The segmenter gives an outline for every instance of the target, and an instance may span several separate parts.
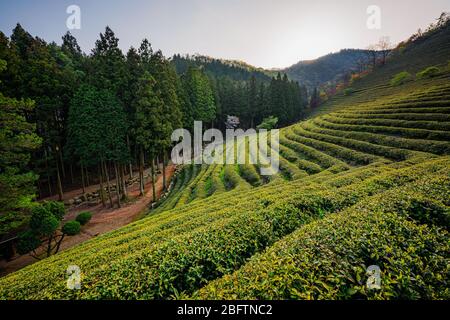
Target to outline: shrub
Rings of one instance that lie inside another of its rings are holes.
[[[17,244],[16,248],[18,253],[21,254],[25,254],[34,250],[40,246],[41,245],[41,241],[40,240],[34,232],[30,230],[27,230],[19,235]]]
[[[416,74],[416,76],[418,79],[429,78],[433,77],[439,72],[439,68],[432,66],[433,67],[429,67]]]
[[[221,178],[226,190],[230,190],[234,188],[239,184],[240,180],[235,167],[232,165],[225,165],[222,170],[221,174]]]
[[[275,128],[278,122],[278,118],[273,116],[271,116],[267,118],[264,118],[261,124],[257,126],[257,129],[262,129],[271,130]]]
[[[63,202],[49,201],[51,202],[44,202],[43,205],[46,209],[50,212],[60,221],[61,221],[65,214],[65,207]]]
[[[243,164],[237,166],[239,174],[249,183],[254,186],[258,186],[262,184],[262,182],[256,170],[252,165],[247,164]]]
[[[446,252],[449,248],[445,235],[434,228],[423,228],[394,213],[362,212],[347,210],[343,215],[334,215],[301,228],[272,247],[264,255],[256,256],[246,265],[234,274],[228,275],[208,285],[201,290],[198,297],[204,299],[369,299],[434,299],[445,298],[445,281],[441,280],[446,270]],[[382,289],[378,291],[368,290],[366,286],[367,277],[366,272],[367,266],[376,264],[381,268]],[[431,271],[422,272],[423,265],[432,265]],[[408,270],[409,277],[404,277],[404,270]]]
[[[32,210],[30,219],[28,229],[19,235],[18,248],[17,247],[19,254],[25,254],[34,250],[42,245],[46,245],[50,249],[46,251],[47,257],[59,250],[59,244],[62,240],[62,235],[58,234],[58,229],[61,221],[65,213],[65,208],[63,203],[59,202],[51,202],[45,202],[35,205]],[[56,246],[52,246],[53,241],[56,241],[57,245]],[[38,256],[31,254],[34,258],[41,259]]]
[[[408,81],[412,78],[411,74],[405,71],[403,71],[394,76],[390,82],[392,86],[397,86],[403,84]]]
[[[429,212],[429,205],[413,204],[405,209],[403,204],[411,201],[411,195],[423,197],[423,193],[416,193],[424,185],[431,184],[433,189],[440,188],[440,192],[444,192],[448,186],[448,180],[435,184],[425,180],[389,190],[374,197],[367,197],[356,206],[346,209],[339,214],[329,215],[323,219],[302,226],[276,243],[265,252],[259,255],[255,255],[241,268],[236,271],[209,283],[192,296],[193,298],[210,299],[417,299],[442,299],[448,296],[446,282],[442,277],[448,270],[447,257],[449,248],[448,233],[431,225],[422,227],[409,219],[417,217],[417,209]],[[366,283],[367,277],[366,270],[369,265],[378,265],[381,269],[382,289],[375,291],[367,290]],[[419,219],[423,222],[432,222],[424,215]],[[403,276],[404,270],[408,270],[408,277]],[[439,201],[435,201],[434,208]]]
[[[71,236],[78,234],[80,232],[81,226],[79,222],[77,221],[69,221],[63,226],[62,231],[65,234]]]
[[[84,225],[90,221],[92,217],[92,213],[90,212],[82,212],[77,216],[75,220],[79,222],[82,225]]]
[[[348,88],[344,90],[344,94],[345,96],[349,96],[353,94],[354,93],[354,89],[352,88]]]
[[[44,204],[33,207],[32,214],[30,221],[29,226],[32,232],[39,236],[51,236],[57,229],[59,225],[59,221],[57,217],[53,213],[53,212],[47,209],[51,206]]]

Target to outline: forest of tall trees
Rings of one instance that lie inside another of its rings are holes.
[[[61,45],[50,43],[31,35],[18,24],[9,38],[0,32],[0,117],[1,121],[0,206],[0,238],[17,230],[26,222],[30,206],[34,200],[56,194],[61,201],[66,189],[77,187],[85,188],[94,182],[110,191],[100,195],[104,206],[121,206],[121,202],[127,198],[127,179],[138,173],[141,194],[144,193],[144,168],[151,168],[151,178],[155,179],[155,165],[168,163],[167,155],[171,145],[170,137],[173,130],[180,127],[191,128],[194,120],[201,120],[208,126],[222,128],[227,115],[239,116],[243,128],[256,127],[266,117],[276,117],[280,126],[295,122],[301,118],[308,103],[306,88],[280,74],[273,79],[254,70],[245,70],[235,67],[231,71],[219,63],[206,70],[202,65],[180,56],[167,60],[160,51],[153,51],[149,41],[145,38],[138,48],[130,48],[125,55],[119,47],[119,40],[108,26],[101,34],[90,54],[84,53],[70,32],[63,36]],[[112,182],[117,185],[115,201],[110,190]],[[183,70],[178,69],[182,58]]]
[[[188,74],[190,69],[194,68],[203,72],[208,78],[213,91],[216,108],[215,123],[217,127],[223,129],[223,125],[227,115],[233,115],[239,117],[244,128],[256,127],[265,117],[274,116],[278,118],[278,124],[282,126],[296,122],[302,117],[308,104],[308,95],[306,87],[296,82],[288,80],[287,76],[279,73],[272,78],[260,70],[240,62],[215,59],[202,56],[187,56],[174,55],[171,60],[179,74]]]

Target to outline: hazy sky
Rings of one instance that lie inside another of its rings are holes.
[[[396,43],[407,38],[420,27],[424,28],[438,17],[442,11],[450,11],[450,0],[411,1],[407,0],[333,0],[277,0],[101,0],[45,0],[37,1],[13,0],[0,0],[0,30],[9,36],[16,23],[20,22],[27,31],[48,41],[61,42],[61,36],[67,31],[66,22],[68,15],[65,9],[71,4],[79,5],[81,11],[81,29],[72,31],[84,51],[89,53],[99,35],[107,24],[113,29],[120,40],[120,45],[125,52],[131,45],[136,47],[144,37],[148,37],[154,48],[161,49],[167,57],[175,53],[203,54],[221,58],[242,60],[259,67],[269,68],[276,67],[286,67],[300,60],[311,59],[344,48],[364,48],[375,42],[382,36],[390,36],[392,42]],[[366,12],[368,5],[378,5],[381,10],[381,30],[369,30],[365,24],[369,16]]]

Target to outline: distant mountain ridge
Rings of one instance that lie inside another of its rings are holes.
[[[206,73],[218,77],[227,77],[236,81],[246,81],[250,79],[253,74],[257,80],[264,81],[270,81],[271,75],[264,69],[255,67],[242,61],[221,59],[211,57],[202,55],[183,55],[177,54],[170,58],[178,74],[185,73],[189,66],[198,67],[202,68]]]
[[[287,74],[290,79],[297,81],[305,85],[309,88],[320,86],[328,82],[335,82],[339,80],[344,76],[350,72],[358,70],[358,66],[364,61],[367,61],[370,51],[369,50],[355,49],[343,49],[336,53],[331,53],[313,60],[307,60],[301,61],[287,68],[279,70],[281,72]]]
[[[220,59],[202,55],[183,56],[178,54],[173,56],[171,60],[175,67],[178,73],[184,73],[189,66],[201,67],[207,74],[211,74],[217,77],[225,76],[237,81],[246,81],[253,75],[259,80],[264,81],[268,81],[279,73],[286,74],[290,79],[298,82],[311,90],[315,87],[320,86],[328,82],[337,82],[350,72],[357,71],[360,65],[368,60],[370,51],[359,49],[344,49],[336,53],[331,53],[313,60],[307,60],[301,61],[285,69],[264,69],[255,67],[243,61]]]

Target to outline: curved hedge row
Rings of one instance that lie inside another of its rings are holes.
[[[284,132],[284,133],[285,140],[280,138],[281,143],[298,152],[301,156],[303,155],[308,160],[312,160],[323,168],[329,168],[335,165],[340,164],[346,165],[345,162],[330,155],[322,150],[328,150],[331,146],[328,144],[317,142],[311,139],[307,139],[300,137],[296,135],[290,131]],[[316,148],[320,147],[321,149]]]
[[[448,208],[436,199],[431,200],[428,193],[423,192],[431,189],[436,194],[443,193],[447,200],[450,198],[450,182],[447,176],[446,182],[433,180],[429,186],[429,180],[422,180],[417,183],[410,183],[406,187],[396,188],[364,201],[351,208],[300,228],[292,234],[279,241],[262,254],[254,256],[247,264],[234,273],[212,282],[193,295],[194,298],[210,299],[449,299],[450,295],[448,274],[450,270],[448,262],[450,258],[450,245],[448,232],[433,225],[433,217],[427,217],[428,212],[435,213],[435,208],[430,209],[429,203],[433,201],[448,213]],[[369,290],[366,285],[368,277],[366,270],[371,265],[377,265],[381,270],[381,290]],[[417,212],[421,212],[420,221],[426,220],[430,225],[419,225],[408,219],[410,217],[417,218]],[[417,187],[422,184],[428,184],[428,188],[417,191]],[[416,198],[428,198],[426,203],[417,202]]]
[[[397,127],[378,125],[365,125],[351,124],[333,123],[333,116],[329,115],[314,119],[314,123],[316,123],[321,127],[330,129],[334,130],[351,131],[355,131],[371,133],[382,133],[387,135],[400,136],[411,139],[438,140],[446,141],[450,141],[450,132],[446,131],[438,131],[425,129],[415,128],[409,128]]]
[[[397,108],[391,107],[388,109],[381,108],[379,109],[374,109],[372,108],[368,110],[359,108],[351,109],[346,110],[346,113],[353,114],[357,114],[361,116],[368,114],[394,114],[409,113],[413,114],[436,113],[450,113],[450,107],[448,106],[446,107],[434,108],[428,107],[430,108]]]
[[[396,118],[390,119],[363,118],[348,116],[348,114],[344,116],[340,116],[334,112],[333,118],[328,118],[329,121],[335,123],[347,124],[364,125],[372,125],[389,126],[407,128],[414,128],[431,130],[446,131],[450,131],[450,123],[444,123],[433,121],[420,121],[396,120]]]
[[[309,132],[303,128],[308,126],[309,122],[302,125],[303,126],[294,127],[293,132],[297,135],[295,139],[300,141],[304,141],[329,154],[330,154],[349,163],[353,163],[357,165],[365,165],[379,160],[379,157],[373,155],[383,156],[387,158],[392,158],[398,160],[406,160],[407,154],[398,150],[394,150],[391,148],[386,148],[381,146],[359,141],[330,136],[323,134]]]
[[[370,153],[374,153],[378,155],[383,155],[386,157],[392,157],[397,160],[404,159],[410,155],[402,149],[407,149],[416,151],[427,152],[440,155],[450,154],[450,143],[445,141],[435,141],[414,139],[410,139],[399,137],[388,136],[381,134],[341,130],[337,130],[320,127],[322,123],[316,120],[303,125],[302,128],[310,132],[335,137],[327,140],[332,140],[337,141],[339,137],[352,140],[356,140],[370,143],[378,146],[378,148],[370,148],[366,147],[363,151]],[[387,151],[383,146],[390,147],[396,149]],[[353,144],[354,148],[363,148],[361,145]]]
[[[405,113],[398,113],[390,114],[379,113],[375,114],[365,114],[363,118],[366,119],[386,119],[409,121],[420,122],[420,126],[428,122],[436,122],[436,124],[430,123],[442,128],[442,130],[448,130],[450,127],[450,114],[433,113],[427,114]],[[335,112],[334,115],[341,118],[361,118],[361,115],[347,112],[343,113],[343,112],[339,113]]]
[[[0,298],[171,298],[179,296],[181,292],[192,293],[207,282],[232,271],[245,263],[248,258],[297,228],[313,219],[352,205],[369,196],[432,174],[441,175],[449,166],[449,159],[441,159],[398,170],[393,170],[381,175],[370,177],[361,181],[362,175],[356,175],[356,183],[336,188],[313,184],[298,188],[299,182],[285,183],[283,190],[276,186],[265,188],[272,191],[255,190],[252,202],[247,194],[246,202],[237,207],[222,207],[218,211],[203,205],[203,211],[196,208],[180,210],[149,217],[117,232],[93,240],[33,265],[0,280]],[[83,273],[83,290],[77,291],[67,290],[65,286],[65,270],[70,263],[79,265]]]
[[[307,173],[308,174],[314,174],[319,172],[322,171],[322,167],[316,163],[303,159],[300,158],[294,150],[291,149],[286,145],[291,143],[286,140],[287,139],[280,138],[280,142],[284,143],[280,145],[280,155],[282,156],[290,162],[296,165],[301,170]]]

